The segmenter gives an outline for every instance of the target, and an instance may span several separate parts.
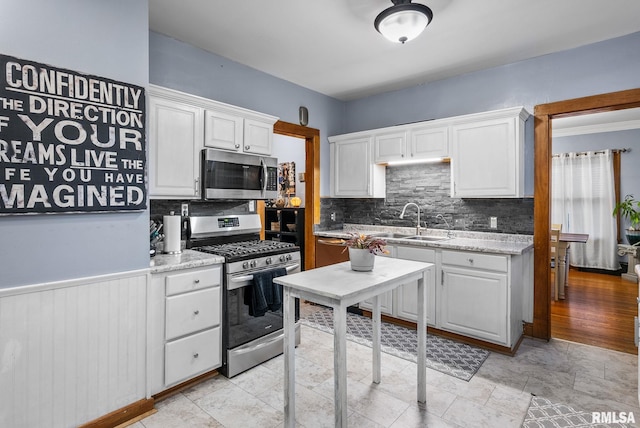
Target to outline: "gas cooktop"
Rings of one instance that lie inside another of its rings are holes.
[[[192,248],[194,250],[219,255],[225,257],[226,261],[234,261],[256,257],[288,253],[298,251],[299,247],[292,243],[267,240],[250,240],[248,241],[235,242],[200,246]]]

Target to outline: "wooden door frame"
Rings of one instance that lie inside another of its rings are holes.
[[[320,223],[320,130],[282,121],[277,121],[274,125],[274,134],[284,135],[297,138],[304,139],[305,143],[305,220],[304,218],[305,228],[304,238],[305,246],[305,256],[304,265],[306,270],[315,268],[315,248],[314,225]]]
[[[573,99],[538,105],[534,109],[534,138],[535,142],[534,155],[534,263],[534,315],[533,324],[527,328],[527,333],[537,338],[550,339],[551,335],[551,309],[549,253],[551,196],[550,187],[552,144],[552,129],[551,122],[553,118],[565,117],[640,107],[640,88]]]

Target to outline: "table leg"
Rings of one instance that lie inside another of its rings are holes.
[[[565,283],[567,276],[567,270],[566,259],[567,255],[568,247],[566,243],[560,242],[558,248],[558,273],[557,271],[559,277],[558,286],[559,291],[558,296],[559,299],[565,299]]]
[[[417,362],[417,384],[418,382],[417,401],[420,403],[426,403],[426,310],[427,306],[426,285],[428,271],[425,271],[422,278],[418,280],[418,308],[417,331],[418,339]]]
[[[373,361],[373,383],[379,384],[381,380],[381,313],[379,296],[375,296],[373,299],[372,324],[372,339]]]
[[[285,421],[284,426],[287,428],[295,428],[295,298],[290,296],[290,288],[284,285],[283,290],[284,315],[283,319],[284,329],[284,407]]]
[[[334,396],[335,427],[345,427],[347,423],[347,376],[346,353],[346,306],[340,305],[333,308],[334,320]]]

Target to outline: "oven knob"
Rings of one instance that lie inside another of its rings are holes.
[[[257,262],[254,260],[253,259],[250,263],[250,265],[253,269],[254,268],[257,266]]]
[[[245,261],[242,265],[243,269],[247,269],[249,266],[249,262]]]
[[[292,260],[292,256],[289,254],[286,255],[286,260],[288,261]]]
[[[267,265],[268,265],[272,264],[272,260],[270,256],[269,259],[268,257],[265,261]]]
[[[279,258],[279,261],[282,262],[286,261],[286,257],[283,255],[282,254]]]

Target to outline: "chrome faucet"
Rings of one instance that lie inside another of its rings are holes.
[[[449,224],[442,214],[437,214],[436,217],[436,219],[440,219],[440,220],[444,221],[447,227],[447,237],[450,238],[453,236],[450,225]]]
[[[403,208],[403,209],[399,217],[401,219],[405,218],[404,217],[405,211],[408,206],[412,205],[416,207],[417,209],[417,216],[416,235],[420,235],[421,226],[420,225],[420,207],[415,203],[407,203]]]

